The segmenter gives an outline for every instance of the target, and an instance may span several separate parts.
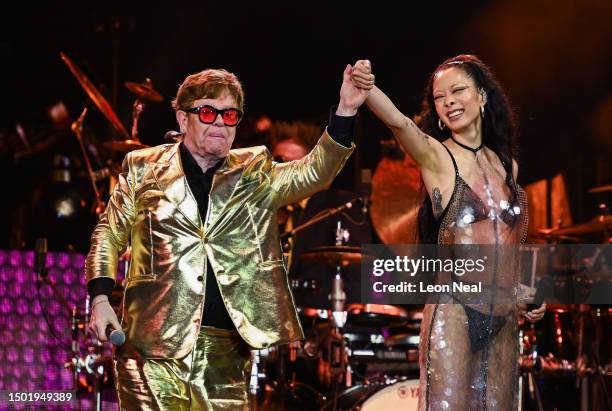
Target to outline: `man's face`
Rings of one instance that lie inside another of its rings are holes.
[[[213,123],[209,124],[205,124],[200,121],[197,113],[189,113],[179,110],[176,114],[181,131],[185,133],[184,138],[185,143],[188,149],[193,153],[203,157],[211,157],[222,158],[227,156],[235,138],[236,134],[236,126],[225,126],[221,115],[217,115]],[[208,105],[217,109],[238,108],[235,100],[227,91],[225,93],[216,98],[206,98],[195,100],[190,107],[195,107],[203,105]]]

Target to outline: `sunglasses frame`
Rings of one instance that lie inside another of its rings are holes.
[[[213,124],[216,120],[219,115],[222,117],[224,125],[230,127],[234,127],[238,125],[241,121],[244,115],[243,111],[233,107],[224,109],[217,109],[216,107],[206,104],[183,110],[187,113],[197,114],[199,121],[204,124]],[[226,123],[224,117],[224,113],[232,110],[236,110],[239,114],[239,118],[236,124],[231,125]],[[208,108],[214,111],[216,114],[214,118],[211,122],[204,122],[201,118],[199,114],[200,110],[204,108]]]

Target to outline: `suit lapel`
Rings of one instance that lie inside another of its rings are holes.
[[[226,208],[231,208],[230,200],[244,171],[243,165],[239,163],[236,156],[230,152],[222,165],[216,172],[213,179],[209,200],[209,209],[207,218],[205,224],[205,231],[209,233],[213,230],[216,224],[226,212]]]
[[[178,151],[179,144],[177,143],[170,147],[167,153],[156,163],[152,167],[157,182],[160,188],[164,193],[168,200],[174,204],[179,212],[181,213],[198,229],[202,229],[202,222],[199,214],[197,202],[191,192],[183,169]]]

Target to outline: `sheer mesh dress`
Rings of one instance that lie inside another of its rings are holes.
[[[419,410],[516,410],[518,405],[518,337],[516,304],[494,301],[496,293],[491,293],[486,302],[474,303],[457,294],[438,296],[435,304],[425,304],[420,341],[421,396]],[[490,165],[501,161],[490,150],[479,150],[474,153],[476,165],[464,179],[450,150],[444,145],[452,160],[455,171],[453,192],[446,208],[437,216],[439,245],[470,244],[488,244],[490,253],[483,287],[499,290],[511,289],[517,282],[516,256],[512,247],[502,247],[506,244],[519,244],[525,240],[527,229],[527,201],[523,189],[513,182],[515,196],[505,182],[505,176]]]

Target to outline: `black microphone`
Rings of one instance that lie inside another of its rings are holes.
[[[372,174],[371,169],[361,169],[361,185],[362,207],[362,211],[364,215],[367,213],[370,200],[370,197],[372,189]]]
[[[109,325],[106,329],[105,333],[107,338],[112,344],[116,346],[120,346],[124,344],[126,339],[125,333],[123,331],[114,329]]]
[[[45,279],[47,276],[46,264],[47,250],[47,238],[37,238],[35,244],[34,267],[34,271],[41,279]]]
[[[166,132],[164,136],[164,140],[170,143],[172,143],[176,142],[178,138],[184,135],[184,133],[172,130],[167,132]]]

